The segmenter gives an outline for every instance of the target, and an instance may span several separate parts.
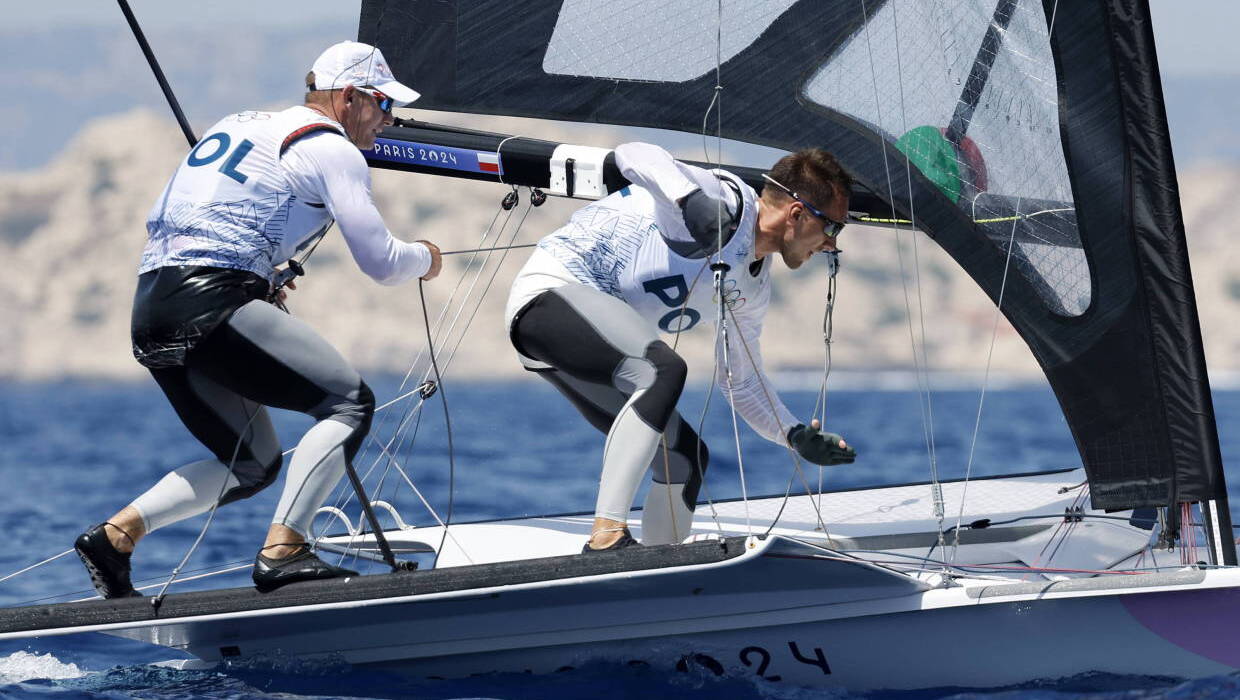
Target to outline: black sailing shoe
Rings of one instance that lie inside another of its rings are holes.
[[[641,546],[639,542],[632,537],[628,529],[626,527],[619,538],[609,546],[597,549],[591,547],[588,540],[581,553],[585,554],[597,552],[614,551],[634,546]]]
[[[252,578],[259,592],[270,592],[287,584],[302,581],[357,576],[357,572],[329,564],[318,558],[308,546],[304,545],[297,553],[284,558],[268,558],[260,552],[256,557]]]
[[[103,598],[110,599],[128,597],[138,597],[142,595],[133,588],[130,577],[131,569],[130,565],[131,553],[123,553],[115,549],[109,540],[104,529],[105,523],[101,523],[82,534],[76,539],[74,548],[89,574],[94,588]]]

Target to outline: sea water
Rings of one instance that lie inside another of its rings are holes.
[[[691,664],[684,673],[666,669],[666,664],[591,664],[553,675],[499,674],[466,679],[411,681],[329,664],[273,664],[206,671],[180,670],[167,665],[182,654],[100,634],[0,642],[0,697],[106,698],[127,697],[169,698],[210,697],[626,698],[631,697],[724,698],[976,697],[997,698],[1232,698],[1240,696],[1240,677],[1232,675],[1181,683],[1168,679],[1093,674],[1012,689],[949,689],[867,694],[797,688],[745,678],[721,678]],[[0,577],[68,549],[79,531],[116,511],[170,468],[206,456],[202,447],[185,431],[152,382],[63,381],[48,383],[0,383]],[[417,487],[443,518],[451,507],[453,521],[592,510],[603,438],[552,390],[534,379],[500,383],[449,383],[415,412],[416,396],[377,414],[372,434],[391,445]],[[927,397],[915,391],[836,391],[827,400],[827,425],[858,447],[857,464],[806,473],[810,487],[832,489],[928,480],[932,463],[944,479],[1042,470],[1079,466],[1079,458],[1051,391],[1036,387],[987,392],[978,422],[978,390],[936,391]],[[690,388],[680,406],[690,424],[700,425],[713,455],[704,495],[719,499],[740,497],[742,465],[748,494],[767,495],[805,489],[785,455],[741,424],[739,457],[727,404],[702,388]],[[221,510],[186,568],[188,577],[202,569],[250,562],[278,498],[277,486]],[[0,606],[88,596],[90,581],[71,554],[0,584]],[[145,540],[135,563],[135,579],[155,583],[178,563],[199,533],[205,516],[164,529]],[[377,496],[396,503],[409,524],[430,524],[432,517],[381,459],[373,441],[357,462]],[[1240,423],[1240,392],[1215,392],[1225,463],[1240,461],[1240,433],[1227,428]],[[277,428],[289,447],[309,424],[302,415],[274,412]],[[780,392],[795,414],[808,417],[815,409],[816,391]],[[248,585],[244,569],[227,577],[192,582],[183,589]],[[402,394],[398,378],[373,381],[381,403]],[[1240,500],[1239,476],[1232,478],[1231,498]]]

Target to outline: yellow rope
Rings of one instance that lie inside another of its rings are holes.
[[[1060,208],[1039,211],[1028,214],[1010,216],[979,219],[973,219],[973,223],[979,224],[1011,222],[1028,219],[1045,214],[1075,211],[1071,208]],[[857,221],[866,223],[889,224],[912,224],[911,220],[904,219],[872,217],[866,216],[864,217],[856,217]]]

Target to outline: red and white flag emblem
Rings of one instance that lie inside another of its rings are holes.
[[[500,170],[498,154],[491,153],[477,152],[478,167],[480,171],[499,174]]]

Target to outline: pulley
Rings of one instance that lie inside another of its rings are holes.
[[[511,191],[505,195],[501,203],[502,210],[508,211],[512,210],[519,202],[519,196],[517,187],[513,186]]]

